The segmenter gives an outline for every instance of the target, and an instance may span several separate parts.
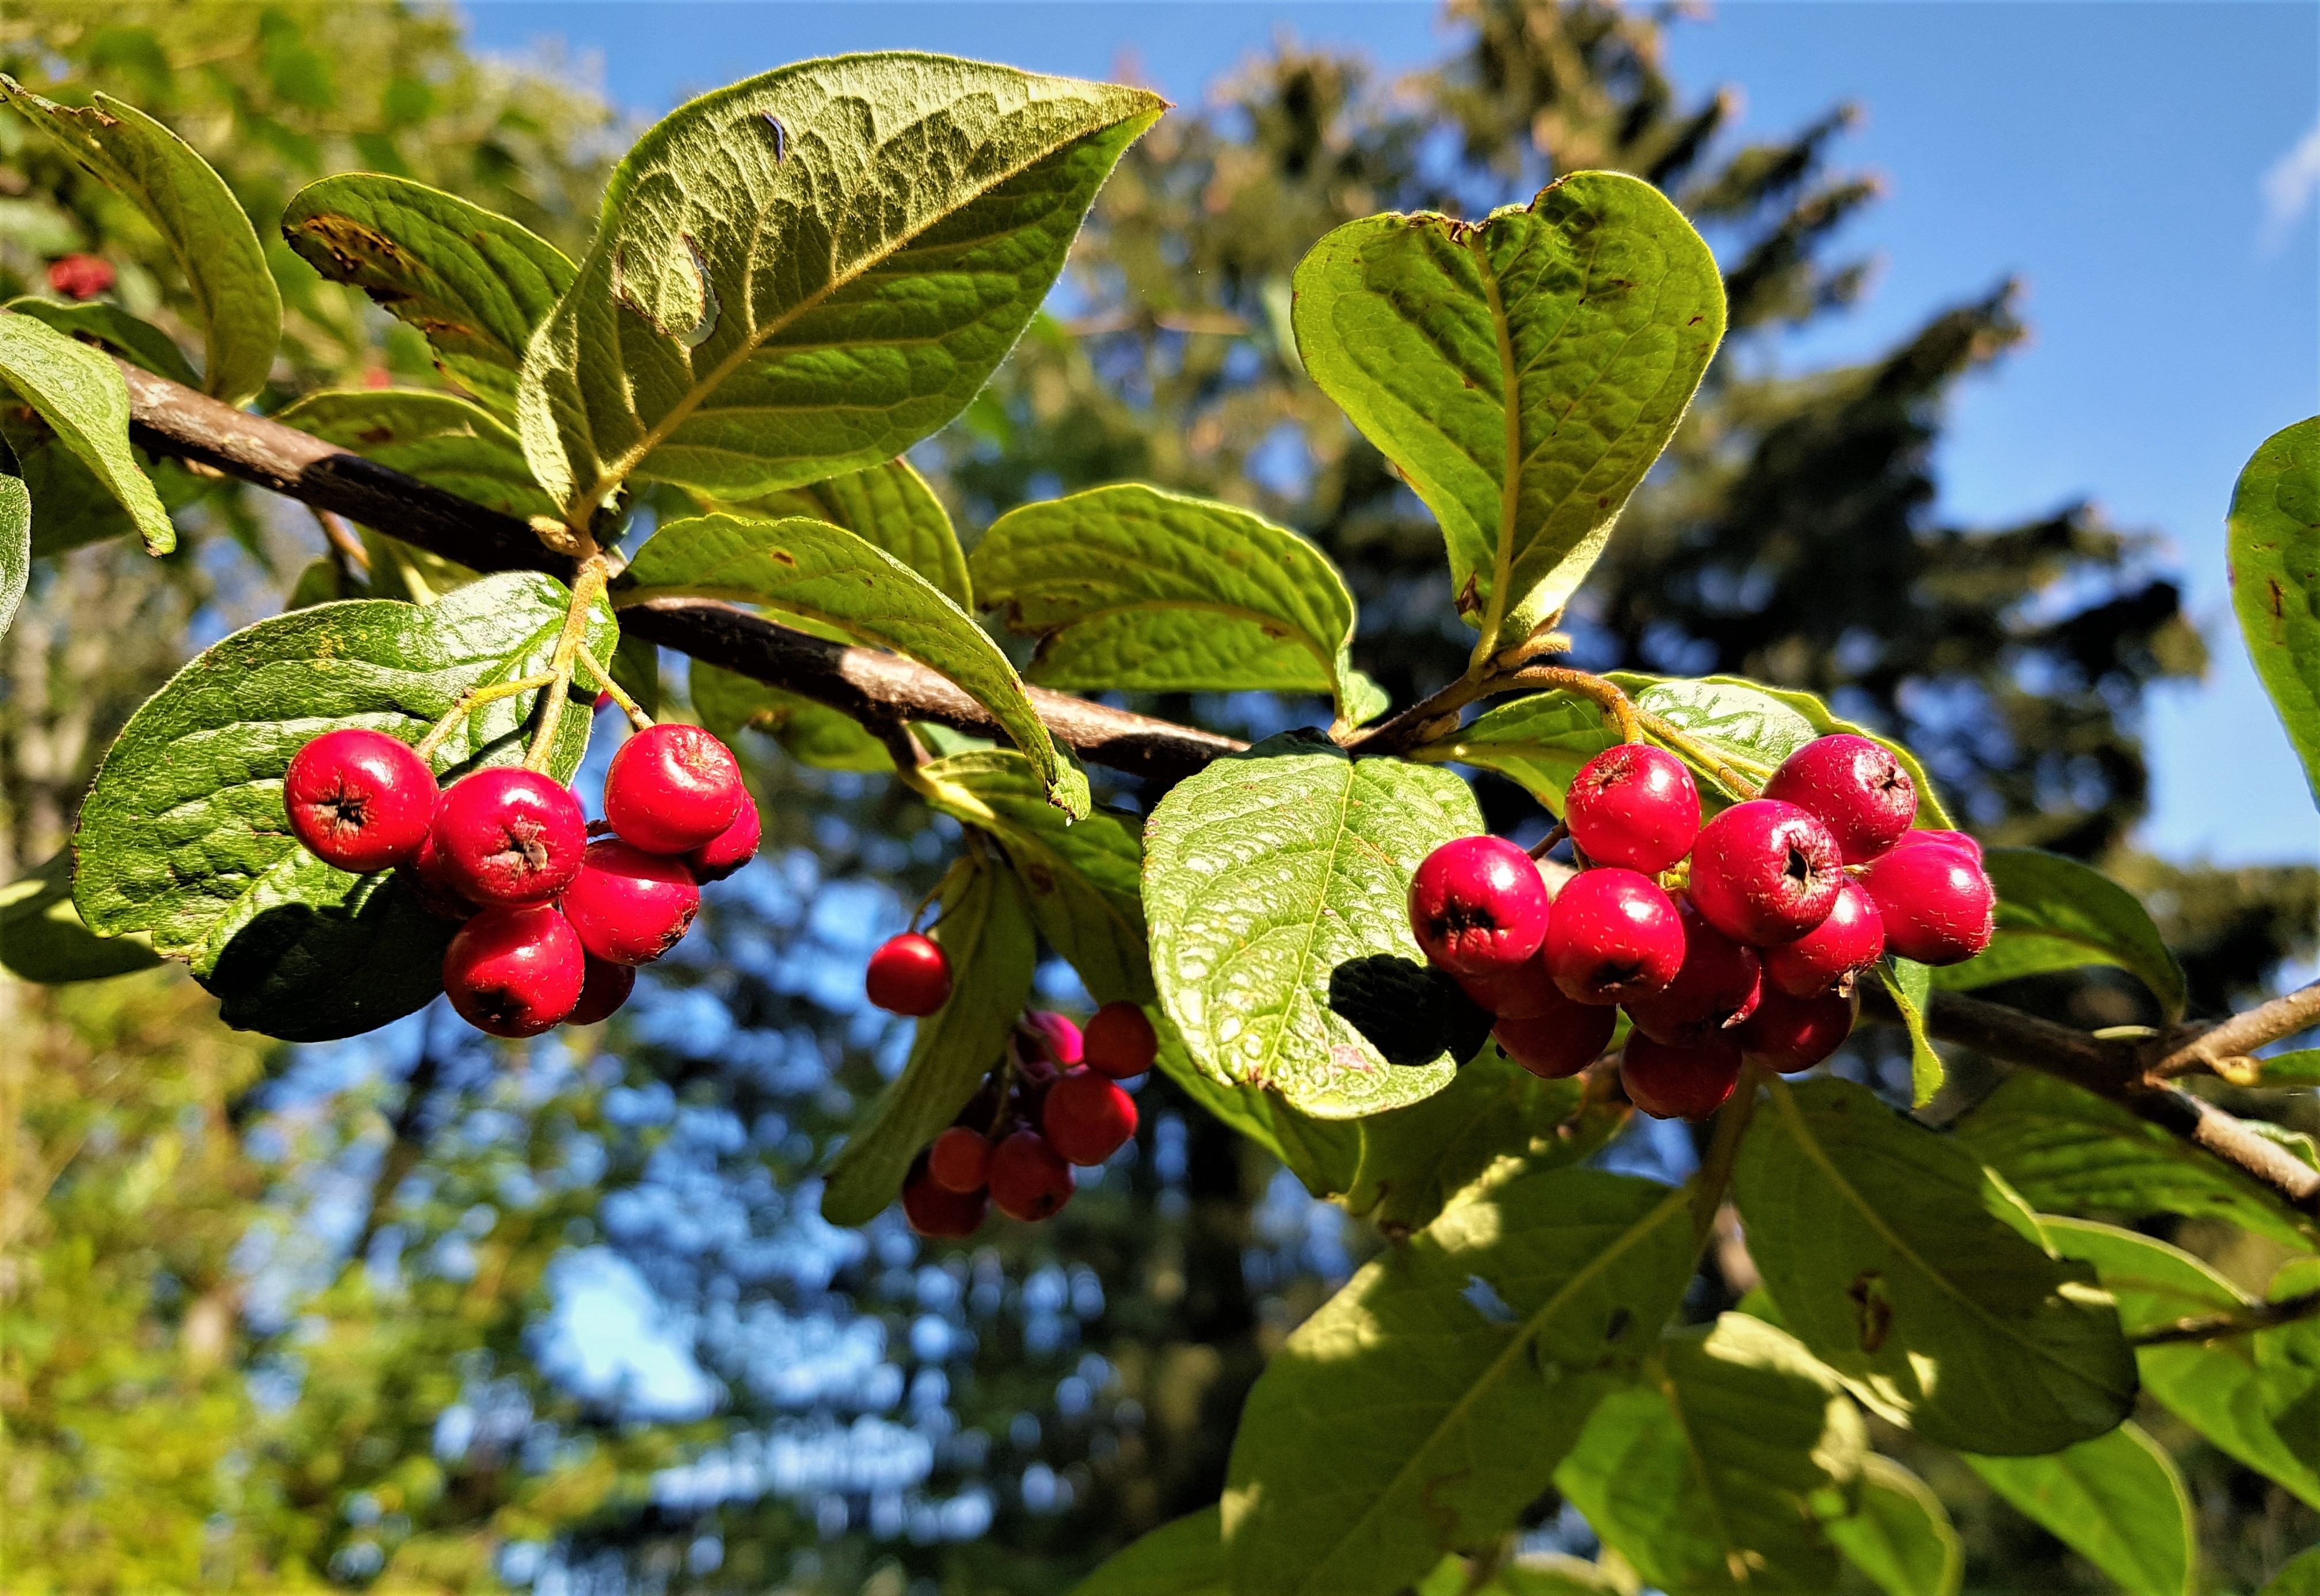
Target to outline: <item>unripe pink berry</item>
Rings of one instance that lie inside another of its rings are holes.
[[[1712,927],[1686,898],[1677,898],[1684,941],[1683,961],[1675,979],[1661,993],[1627,999],[1623,1003],[1636,1029],[1656,1041],[1677,1047],[1701,1044],[1745,1020],[1756,1008],[1762,984],[1757,951],[1735,941]]]
[[[684,857],[696,881],[703,884],[726,879],[755,858],[762,840],[762,819],[757,805],[745,790],[734,821],[712,839],[694,848]]]
[[[1681,920],[1670,896],[1648,877],[1629,869],[1604,867],[1582,872],[1567,882],[1554,900],[1545,944],[1545,963],[1556,985],[1568,996],[1582,1003],[1610,1004],[1663,991],[1677,976],[1685,955]]]
[[[1579,1002],[1563,995],[1549,983],[1545,984],[1552,1003],[1527,1016],[1501,1018],[1493,1028],[1492,1037],[1509,1058],[1533,1075],[1546,1079],[1560,1079],[1577,1074],[1602,1053],[1615,1033],[1618,1010],[1610,1006]]]
[[[870,1002],[887,1011],[904,1016],[923,1017],[937,1012],[947,1001],[952,988],[949,962],[940,945],[922,934],[908,931],[889,939],[872,954],[865,973],[865,988]]]
[[[1704,1119],[1729,1099],[1741,1072],[1741,1047],[1727,1033],[1691,1046],[1670,1047],[1639,1032],[1631,1032],[1621,1055],[1620,1079],[1628,1097],[1641,1111],[1656,1118]]]
[[[578,1026],[599,1023],[623,1006],[632,993],[637,977],[633,966],[615,964],[590,956],[585,960],[585,970],[581,995],[564,1022]]]
[[[1761,948],[1795,939],[1819,924],[1830,911],[1844,877],[1839,848],[1826,826],[1800,808],[1777,800],[1759,799],[1734,804],[1705,825],[1694,848],[1689,887],[1691,899],[1710,924],[1736,941]]]
[[[1853,978],[1876,962],[1885,949],[1882,920],[1873,901],[1859,880],[1846,877],[1826,920],[1798,940],[1765,948],[1762,956],[1766,981],[1792,996],[1806,997],[1849,987]]]
[[[591,955],[611,963],[635,966],[661,957],[683,938],[698,911],[701,891],[683,861],[647,852],[616,838],[603,838],[587,844],[581,870],[562,895],[562,910]]]
[[[514,767],[494,767],[471,773],[453,784],[436,809],[431,832],[445,873],[463,895],[483,903],[530,903],[551,899],[571,883],[580,869],[586,846],[585,821],[578,802],[569,790],[545,775]]]
[[[635,732],[615,753],[607,770],[603,801],[606,817],[621,838],[649,852],[680,855],[714,840],[735,821],[746,794],[738,762],[722,742],[699,726],[663,722]]]
[[[1084,1033],[1084,1060],[1090,1068],[1114,1080],[1131,1079],[1146,1072],[1156,1059],[1159,1041],[1151,1021],[1139,1005],[1121,1000],[1101,1005],[1091,1020]]]
[[[1895,849],[1867,866],[1862,882],[1879,910],[1888,951],[1921,963],[1938,966],[1960,963],[1983,951],[1994,935],[1995,890],[1975,857],[1953,846],[1929,844]]]
[[[410,747],[395,738],[370,729],[345,728],[319,735],[303,746],[290,761],[284,782],[285,811],[292,831],[311,852],[340,869],[365,875],[410,862],[425,839],[439,799],[437,783],[430,767]]]
[[[1843,994],[1826,993],[1799,998],[1769,985],[1754,1014],[1736,1034],[1745,1060],[1785,1075],[1811,1068],[1835,1053],[1849,1037],[1859,1010],[1858,990]]]
[[[456,1012],[480,1030],[502,1038],[522,1038],[540,1034],[564,1020],[575,1008],[585,984],[585,952],[576,934],[552,904],[519,904],[496,907],[479,913],[454,936],[444,956],[443,984]]]
[[[952,1192],[964,1194],[981,1191],[986,1185],[991,1147],[982,1132],[962,1124],[941,1131],[928,1150],[928,1172],[937,1184]]]
[[[1045,1220],[1062,1209],[1073,1194],[1074,1183],[1069,1165],[1038,1131],[1027,1129],[1014,1132],[1000,1142],[991,1156],[988,1183],[992,1202],[1010,1217],[1028,1223]]]
[[[1670,868],[1690,851],[1700,826],[1700,803],[1694,778],[1681,759],[1661,748],[1640,743],[1623,743],[1597,755],[1580,769],[1568,787],[1564,820],[1577,848],[1593,864],[1617,866],[1650,875]]]
[[[1051,1147],[1070,1164],[1091,1167],[1103,1163],[1133,1136],[1138,1120],[1134,1100],[1110,1078],[1083,1066],[1066,1071],[1047,1091],[1040,1111],[1040,1129]]]
[[[1047,1062],[1062,1068],[1082,1063],[1085,1049],[1085,1037],[1081,1028],[1066,1016],[1051,1011],[1028,1011],[1018,1028],[1017,1038],[1025,1052],[1039,1051]]]
[[[1845,863],[1862,863],[1886,851],[1911,827],[1918,801],[1914,781],[1890,749],[1867,737],[1840,732],[1817,738],[1799,748],[1786,759],[1763,788],[1763,797],[1794,803],[1822,821],[1835,839]]]
[[[928,1155],[922,1152],[908,1172],[902,1194],[905,1218],[914,1232],[929,1238],[964,1238],[975,1233],[987,1213],[989,1198],[981,1189],[963,1193],[947,1190],[932,1179],[928,1171]]]
[[[1414,873],[1409,890],[1409,919],[1414,935],[1429,962],[1455,975],[1482,975],[1520,964],[1539,948],[1547,925],[1549,897],[1536,864],[1523,849],[1498,837],[1480,836],[1456,839],[1434,849]]]

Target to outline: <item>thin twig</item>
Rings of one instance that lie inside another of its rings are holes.
[[[622,711],[636,730],[643,730],[654,725],[653,718],[617,683],[611,671],[601,663],[583,640],[577,647],[577,660],[602,686],[603,690]]]
[[[2213,1068],[2218,1062],[2252,1055],[2258,1048],[2320,1023],[2320,982],[2316,982],[2198,1031],[2188,1042],[2168,1038],[2178,1043],[2145,1072],[2154,1081]]]
[[[1735,771],[1722,757],[1662,717],[1638,710],[1637,718],[1648,733],[1710,770],[1726,788],[1744,799],[1756,796],[1760,785]]]
[[[2188,1318],[2129,1338],[2132,1344],[2139,1347],[2207,1341],[2225,1336],[2252,1333],[2320,1316],[2320,1289],[2276,1301],[2254,1302],[2232,1312]]]
[[[328,510],[310,504],[309,509],[333,550],[344,563],[353,566],[367,575],[370,569],[368,551],[342,518]]]

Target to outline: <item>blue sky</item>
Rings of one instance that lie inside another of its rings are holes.
[[[2021,277],[2035,340],[1961,396],[1940,459],[1945,516],[2002,522],[2091,497],[2120,525],[2161,532],[2217,658],[2207,685],[2163,695],[2152,714],[2156,806],[2143,839],[2166,855],[2231,863],[2320,858],[2320,829],[2300,773],[2236,640],[2224,567],[2222,518],[2236,468],[2268,433],[2320,408],[2320,232],[2312,195],[2320,180],[2320,9],[2303,4],[2120,3],[2116,0],[1736,0],[1672,33],[1669,65],[1689,91],[1735,82],[1746,91],[1742,135],[1777,137],[1847,98],[1865,113],[1838,158],[1883,176],[1890,193],[1840,240],[1883,266],[1869,302],[1790,352],[1815,363],[1880,349],[1941,306]],[[467,5],[479,48],[522,54],[550,40],[593,61],[616,102],[657,115],[692,93],[802,57],[880,47],[933,49],[1086,77],[1110,74],[1124,59],[1174,100],[1195,104],[1207,83],[1280,33],[1363,49],[1387,70],[1418,66],[1451,47],[1431,3],[1261,4],[1244,0],[803,0],[479,2]]]

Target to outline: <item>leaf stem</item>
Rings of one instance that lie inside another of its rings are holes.
[[[577,656],[579,662],[603,687],[627,716],[635,729],[641,730],[654,725],[653,718],[619,685],[610,670],[598,661],[584,641],[578,646]]]
[[[1709,770],[1731,791],[1744,799],[1756,797],[1761,790],[1760,784],[1737,773],[1719,756],[1664,719],[1646,712],[1636,712],[1644,730]]]
[[[2234,1312],[2191,1317],[2129,1338],[2131,1344],[2139,1347],[2208,1341],[2227,1335],[2251,1334],[2320,1316],[2320,1289],[2274,1301],[2253,1302]]]
[[[1755,1112],[1759,1086],[1764,1084],[1766,1073],[1759,1065],[1744,1064],[1734,1093],[1718,1113],[1710,1148],[1695,1179],[1692,1209],[1695,1249],[1704,1248],[1713,1231],[1715,1216],[1729,1185],[1742,1139]]]
[[[589,612],[603,593],[609,575],[609,562],[602,551],[591,551],[582,563],[573,584],[572,597],[551,662],[551,678],[540,704],[539,723],[523,765],[532,772],[545,772],[548,766],[562,712],[567,698],[575,665],[585,640]]]
[[[429,730],[413,750],[423,761],[430,758],[449,735],[480,705],[502,698],[550,685],[554,679],[552,672],[478,687],[463,695]]]

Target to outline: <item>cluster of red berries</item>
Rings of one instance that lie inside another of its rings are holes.
[[[1412,928],[1427,957],[1497,1019],[1492,1033],[1505,1053],[1536,1075],[1554,1079],[1578,1073],[1605,1049],[1623,1007],[1634,1027],[1621,1055],[1620,1077],[1629,1099],[1654,1116],[1701,1118],[1729,1097],[1745,1061],[1787,1074],[1816,1066],[1842,1046],[1858,1012],[1857,979],[1886,952],[1938,966],[1977,955],[1991,939],[1995,896],[1974,841],[1959,832],[1915,829],[1916,785],[1888,748],[1865,737],[1840,733],[1814,739],[1790,756],[1756,798],[1729,806],[1705,824],[1691,773],[1673,755],[1643,743],[1620,744],[1589,761],[1569,785],[1565,821],[1581,870],[1551,896],[1531,857],[1496,837],[1464,838],[1436,849],[1416,871],[1409,898]],[[1674,891],[1662,882],[1689,857],[1688,872]]]
[[[306,743],[291,760],[285,781],[285,813],[298,840],[329,864],[359,874],[396,868],[431,913],[464,922],[445,953],[442,981],[454,1009],[471,1024],[495,1037],[533,1037],[560,1023],[594,1024],[621,1007],[633,988],[636,966],[663,956],[684,936],[699,907],[701,884],[728,876],[756,855],[761,822],[730,750],[698,726],[658,723],[634,733],[612,759],[603,792],[607,822],[591,828],[574,793],[545,775],[512,766],[476,770],[442,792],[421,756],[395,738],[365,728],[333,730]]]
[[[1100,1007],[1083,1030],[1062,1014],[1033,1011],[1016,1027],[1004,1062],[989,1075],[960,1115],[913,1161],[902,1190],[903,1211],[912,1229],[924,1237],[965,1238],[975,1232],[992,1205],[1015,1220],[1034,1223],[1060,1211],[1074,1192],[1074,1166],[1101,1165],[1133,1136],[1138,1121],[1134,1099],[1116,1083],[1143,1075],[1157,1056],[1157,1038],[1149,1020],[1137,1004],[1117,1001]]]

